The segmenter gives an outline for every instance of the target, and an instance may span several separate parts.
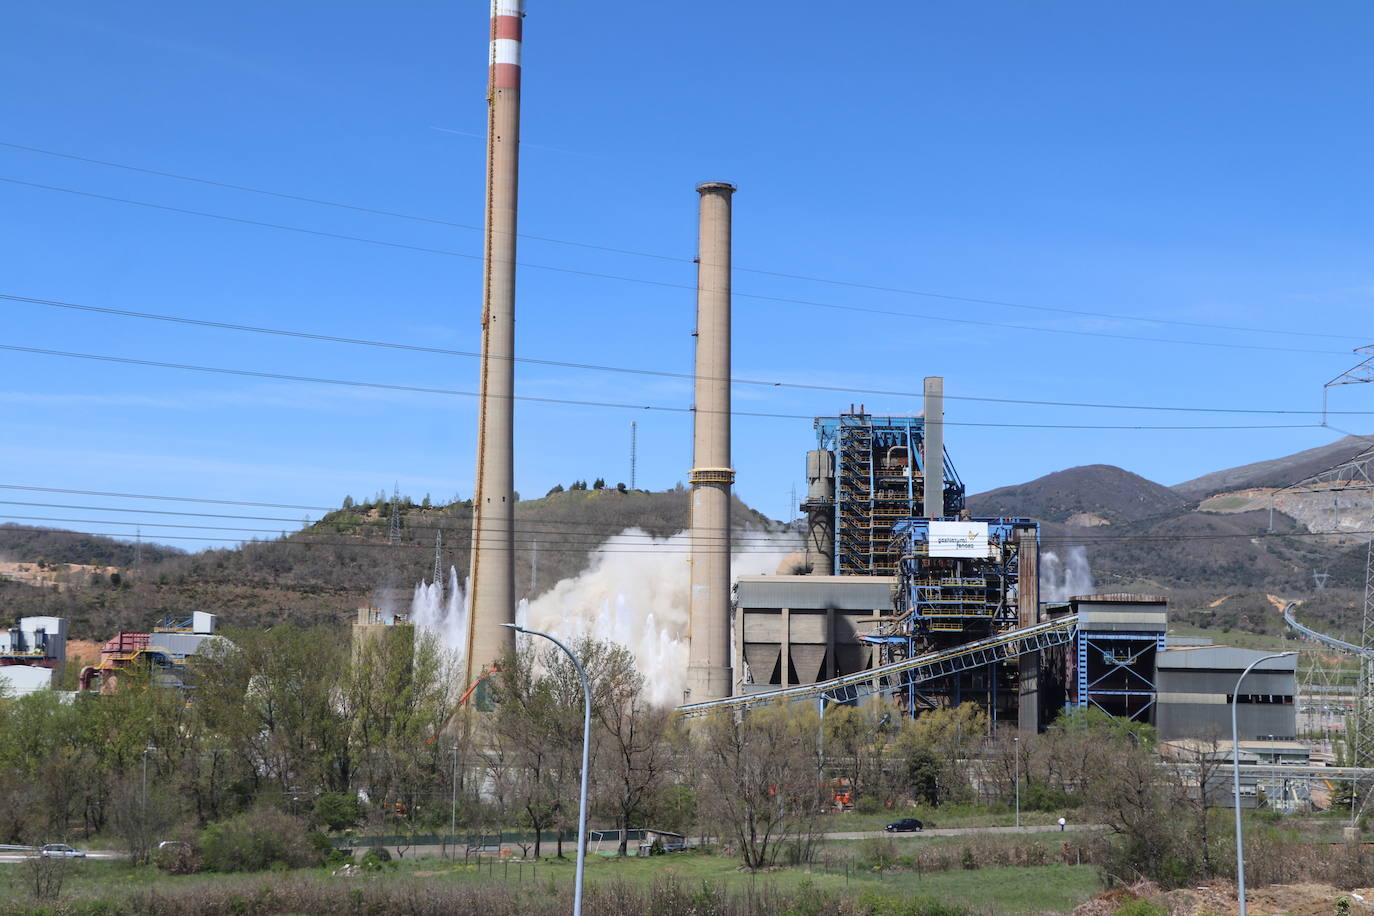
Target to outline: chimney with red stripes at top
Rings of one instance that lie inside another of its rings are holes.
[[[469,687],[514,647],[514,632],[504,626],[515,620],[513,440],[515,263],[516,259],[521,52],[524,0],[492,0],[489,60],[487,178],[478,442],[473,503],[472,547],[465,680]]]

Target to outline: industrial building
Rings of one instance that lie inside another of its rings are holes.
[[[1042,729],[1066,708],[1091,709],[1159,726],[1162,739],[1213,737],[1221,732],[1238,675],[1263,653],[1224,647],[1167,645],[1167,599],[1147,594],[1080,595],[1057,605],[1040,601],[1039,524],[1027,518],[971,518],[965,507],[965,487],[943,445],[943,380],[927,379],[922,417],[877,416],[858,409],[814,420],[818,446],[806,455],[805,556],[780,575],[739,577],[734,584],[733,698],[684,705],[689,714],[719,705],[747,706],[782,699],[818,698],[822,702],[858,703],[877,693],[893,698],[907,714],[972,701],[987,711],[991,728]],[[1241,697],[1242,743],[1260,758],[1307,759],[1287,744],[1296,733],[1294,661],[1285,659],[1264,663],[1248,677]]]
[[[54,679],[60,677],[65,664],[66,652],[67,622],[64,618],[38,616],[21,618],[14,626],[0,632],[0,695],[17,696],[54,687]]]
[[[155,685],[186,689],[192,687],[187,675],[187,659],[197,654],[208,640],[216,639],[217,616],[204,612],[194,612],[189,616],[167,616],[149,632],[122,631],[102,645],[99,662],[82,668],[79,678],[81,691],[109,692],[115,689],[123,673],[145,676]]]
[[[1296,741],[1296,655],[1261,661],[1245,679],[1240,695],[1235,694],[1237,680],[1246,666],[1265,653],[1237,648],[1214,646],[1177,648],[1162,652],[1157,662],[1158,684],[1158,709],[1154,720],[1162,740],[1197,738],[1226,739],[1229,748],[1231,700],[1235,699],[1237,732],[1242,743],[1260,741],[1269,743],[1265,749],[1254,748],[1255,752],[1280,757],[1292,754],[1281,743]]]

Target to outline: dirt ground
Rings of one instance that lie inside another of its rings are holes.
[[[1233,916],[1238,913],[1235,888],[1230,884],[1216,883],[1207,886],[1163,892],[1149,884],[1136,885],[1128,889],[1114,889],[1091,899],[1074,910],[1073,916],[1110,916],[1120,907],[1137,896],[1165,906],[1171,916]],[[1337,901],[1344,897],[1349,903],[1347,912],[1353,916],[1360,914],[1374,914],[1374,888],[1363,888],[1350,892],[1340,891],[1328,885],[1294,884],[1247,889],[1247,911],[1254,916],[1335,916],[1339,912]]]
[[[66,658],[67,664],[81,666],[95,663],[99,661],[101,644],[90,640],[73,640],[69,639],[66,643]]]

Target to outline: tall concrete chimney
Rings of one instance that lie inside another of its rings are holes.
[[[939,518],[945,516],[944,491],[943,404],[943,377],[927,377],[924,381],[923,484],[923,515],[928,518]]]
[[[725,182],[708,182],[699,186],[698,294],[693,468],[690,473],[692,507],[688,685],[689,699],[693,702],[730,696],[734,689],[730,633],[730,500],[734,471],[731,466],[730,425],[731,200],[736,187]]]
[[[473,503],[473,540],[470,570],[471,603],[468,624],[465,680],[469,685],[514,647],[514,632],[501,625],[513,622],[516,601],[514,585],[513,374],[521,50],[524,0],[492,0],[489,80],[487,174],[478,446]]]

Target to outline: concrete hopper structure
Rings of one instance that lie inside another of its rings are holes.
[[[470,574],[471,607],[466,644],[465,681],[471,684],[514,647],[513,631],[502,625],[514,622],[516,599],[514,583],[514,493],[513,466],[514,340],[521,61],[524,0],[493,0],[491,7],[486,213],[479,411]]]
[[[734,471],[731,466],[730,431],[730,393],[731,232],[733,184],[709,181],[699,186],[698,292],[693,467],[691,471],[691,562],[689,604],[689,638],[688,699],[698,701],[730,696],[734,688],[731,645],[730,506]]]

